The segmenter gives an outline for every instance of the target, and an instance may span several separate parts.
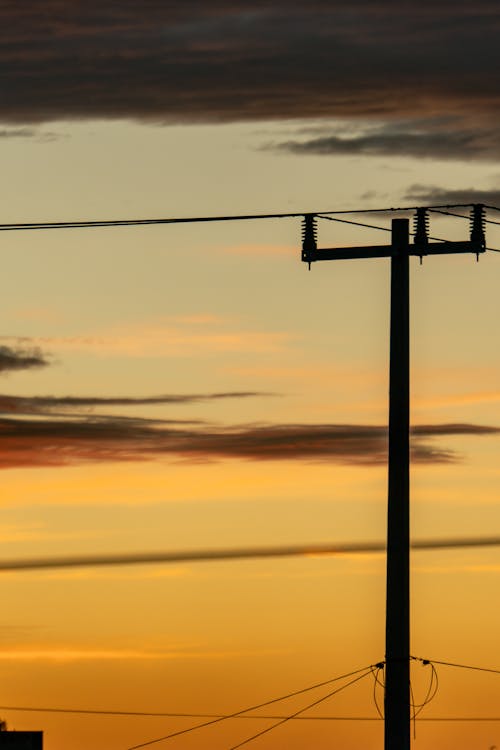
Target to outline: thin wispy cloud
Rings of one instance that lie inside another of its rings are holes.
[[[452,204],[482,203],[488,205],[500,206],[500,188],[487,189],[467,188],[447,188],[434,185],[414,184],[408,188],[405,197],[406,200],[413,201],[417,203],[427,204],[454,205]]]
[[[32,138],[39,134],[36,129],[24,127],[25,128],[18,128],[0,129],[0,139],[23,138]]]
[[[479,160],[489,160],[500,157],[500,137],[496,128],[481,129],[480,125],[465,122],[460,118],[437,118],[433,120],[412,120],[395,122],[369,123],[364,128],[354,123],[350,131],[344,125],[311,137],[303,137],[272,143],[267,146],[268,150],[283,151],[296,154],[329,156],[350,156],[354,155],[375,156],[408,157],[422,159],[458,160],[462,161]]]
[[[4,341],[9,344],[12,340],[19,347],[42,347],[57,352],[83,352],[106,356],[151,357],[177,357],[198,356],[215,352],[235,352],[266,353],[285,350],[297,336],[289,332],[268,330],[245,330],[238,327],[237,321],[206,316],[179,317],[172,316],[162,319],[124,326],[117,326],[79,336],[19,337],[0,337]]]
[[[130,407],[160,405],[183,405],[233,399],[243,399],[261,396],[271,396],[276,394],[254,391],[235,391],[203,394],[168,394],[146,397],[107,397],[43,396],[23,397],[0,394],[0,413],[19,414],[37,414],[44,415],[58,413],[66,414],[70,412],[88,411],[105,407]],[[186,420],[169,420],[159,419],[158,422],[177,422]]]
[[[0,420],[0,468],[61,466],[87,462],[111,462],[153,460],[217,461],[229,459],[260,461],[299,460],[317,462],[328,461],[334,463],[361,466],[378,466],[387,461],[387,428],[381,426],[318,424],[274,424],[221,427],[202,425],[190,428],[175,426],[155,420],[84,416],[61,418],[42,417]],[[497,435],[500,428],[469,424],[440,424],[414,427],[412,431],[412,461],[419,463],[448,463],[460,459],[452,450],[434,445],[434,439],[461,435],[478,436]]]
[[[87,649],[79,647],[61,647],[52,648],[32,648],[6,649],[0,650],[0,661],[33,662],[118,661],[147,661],[199,659],[221,659],[249,655],[257,652],[184,649],[156,650],[117,648]]]

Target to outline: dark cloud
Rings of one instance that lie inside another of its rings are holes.
[[[49,365],[49,362],[45,355],[37,348],[26,349],[22,348],[12,348],[8,346],[0,345],[0,373],[4,372],[31,369],[43,367]]]
[[[297,154],[330,155],[402,156],[423,159],[486,160],[500,156],[500,135],[497,131],[465,129],[461,119],[453,118],[444,125],[440,120],[423,124],[412,121],[381,125],[358,134],[345,132],[341,134],[334,132],[303,140],[291,140],[267,146],[271,149],[285,151]]]
[[[0,62],[3,73],[0,88],[0,121],[30,123],[73,118],[134,118],[158,121],[205,121],[319,117],[379,118],[473,112],[475,116],[496,117],[499,107],[498,83],[500,10],[496,0],[478,0],[473,4],[458,0],[437,0],[431,4],[413,0],[398,4],[392,0],[313,0],[307,4],[296,0],[221,0],[203,4],[196,0],[159,1],[47,0],[4,0],[0,7]]]
[[[131,419],[89,416],[54,418],[46,417],[19,419],[5,418],[0,421],[0,468],[67,465],[87,461],[119,461],[167,458],[195,461],[219,460],[231,458],[260,461],[284,460],[327,461],[337,463],[364,466],[384,464],[387,459],[387,432],[385,427],[356,425],[250,425],[215,428],[204,425],[196,428],[175,428],[157,420]],[[484,435],[499,434],[500,428],[466,424],[422,426],[413,429],[412,461],[424,463],[453,462],[457,457],[452,451],[434,446],[431,438],[461,435]]]
[[[475,188],[461,189],[448,189],[432,185],[414,184],[408,188],[404,199],[424,204],[446,205],[478,203],[482,203],[486,205],[500,206],[500,189],[480,190]]]
[[[76,397],[72,396],[22,397],[0,394],[0,412],[31,414],[47,414],[56,411],[60,412],[86,410],[103,407],[157,405],[168,404],[172,405],[179,404],[189,404],[219,400],[249,398],[259,396],[269,396],[277,394],[248,391],[227,392],[202,394],[172,394],[138,398],[128,397]]]
[[[37,129],[29,128],[20,128],[0,129],[0,139],[21,138],[32,138],[38,135]]]

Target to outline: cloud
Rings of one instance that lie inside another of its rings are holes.
[[[12,1],[0,4],[0,62],[2,69],[0,120],[11,123],[36,123],[58,119],[105,118],[132,118],[159,122],[214,121],[332,117],[411,117],[424,113],[474,111],[475,116],[488,115],[493,121],[499,110],[498,82],[500,13],[496,0],[479,0],[472,5],[461,0],[437,0],[431,4],[413,0],[398,5],[394,0],[358,0],[355,4],[340,0],[314,0],[306,4],[297,0],[257,0],[159,3],[152,0],[104,3],[100,0],[47,0],[42,5],[36,0],[24,0],[22,6]]]
[[[192,659],[231,658],[235,656],[249,655],[257,652],[243,651],[227,651],[186,649],[154,650],[122,648],[94,649],[75,647],[52,647],[8,649],[0,650],[0,661],[37,662],[41,661],[60,662],[89,661],[110,661],[153,660]]]
[[[22,348],[14,348],[4,345],[0,345],[0,372],[16,371],[20,370],[33,369],[48,366],[49,362],[45,355],[37,348],[24,349]]]
[[[20,419],[4,418],[0,420],[0,468],[61,466],[87,462],[135,461],[156,459],[185,460],[193,462],[232,459],[260,461],[282,460],[327,461],[342,464],[365,466],[383,465],[387,459],[387,429],[380,426],[316,424],[261,424],[214,428],[209,426],[180,427],[156,420],[84,416],[66,418],[45,416]],[[494,435],[500,433],[500,428],[469,424],[446,424],[414,427],[413,431],[412,461],[422,463],[447,463],[457,460],[455,452],[432,445],[432,438],[461,435]]]
[[[413,184],[408,189],[405,195],[405,199],[425,204],[446,205],[478,203],[482,203],[488,205],[500,206],[500,189],[482,190],[474,188],[458,189],[455,188],[449,189],[433,185]]]
[[[16,344],[21,346],[30,345],[42,346],[58,352],[75,351],[85,351],[107,356],[157,357],[161,356],[182,357],[218,352],[267,352],[282,351],[296,336],[288,332],[267,330],[243,330],[235,326],[235,320],[199,315],[201,316],[171,316],[138,324],[120,325],[83,336],[61,337],[57,336],[32,338],[26,337],[0,337],[7,342],[14,340]]]
[[[58,412],[89,410],[102,407],[157,405],[180,405],[231,399],[241,399],[259,396],[270,396],[275,394],[253,391],[235,391],[229,392],[198,394],[170,394],[140,398],[124,397],[78,397],[70,396],[22,397],[0,394],[0,413],[33,414],[51,414]]]
[[[37,129],[24,127],[25,128],[20,128],[0,129],[0,139],[21,138],[30,138],[35,137],[38,133]]]
[[[410,121],[366,126],[362,132],[356,132],[359,128],[353,128],[352,132],[346,132],[344,127],[339,134],[334,127],[331,132],[303,140],[291,140],[269,145],[268,149],[280,150],[296,154],[329,155],[402,156],[422,159],[489,160],[493,156],[500,157],[500,138],[497,130],[482,130],[476,126],[467,128],[460,118],[439,118],[433,121]]]

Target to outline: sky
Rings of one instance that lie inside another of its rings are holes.
[[[0,468],[1,474],[0,559],[383,541],[386,527],[389,289],[388,259],[301,264],[301,220],[298,216],[271,220],[3,232],[0,343]],[[499,8],[496,2],[405,1],[217,2],[4,1],[0,7],[0,149],[3,191],[1,224],[349,211],[345,218],[390,230],[390,207],[481,203],[500,208]],[[380,662],[384,659],[385,559],[383,554],[345,555],[1,573],[0,716],[12,730],[44,730],[46,750],[124,750],[197,724],[202,718],[100,715],[17,711],[12,707],[228,715]],[[411,260],[412,538],[490,537],[499,533],[500,353],[498,345],[500,257],[491,251],[481,256],[442,256]],[[499,551],[495,547],[412,552],[412,655],[422,659],[500,669]],[[429,721],[453,717],[498,717],[500,676],[437,664],[439,692],[418,718],[413,745],[421,749],[486,750],[500,746],[500,722]],[[349,717],[351,721],[292,720],[247,744],[257,748],[379,750],[384,731],[372,696],[383,697],[369,674],[303,716]],[[150,746],[231,749],[279,719],[231,719]],[[376,229],[317,219],[319,247],[386,244],[389,235]],[[289,716],[347,683],[347,678],[259,710],[269,716]],[[444,239],[469,239],[469,221],[431,212],[430,233]],[[411,664],[415,701],[421,704],[431,686],[432,668],[416,661]],[[499,225],[487,224],[487,247],[500,250]],[[500,213],[489,208],[487,219],[500,223]]]

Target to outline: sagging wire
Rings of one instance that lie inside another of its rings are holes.
[[[320,704],[336,694],[358,682],[374,672],[371,666],[367,671],[351,680],[344,685],[332,691],[326,695],[318,699],[292,714],[282,719],[274,724],[247,738],[241,742],[233,746],[228,750],[236,750],[241,747],[271,731],[283,724],[297,717],[306,711]]]
[[[412,705],[415,711],[414,718],[415,718],[420,714],[424,707],[432,701],[438,692],[439,684],[437,671],[433,663],[423,659],[422,666],[431,666],[431,677],[426,695],[422,703]]]
[[[409,687],[410,691],[410,707],[412,711],[410,718],[413,725],[413,736],[416,740],[416,719],[425,707],[433,700],[437,693],[438,689],[438,675],[433,663],[427,660],[420,660],[423,666],[431,666],[431,674],[429,684],[424,699],[421,703],[416,703],[411,678]],[[377,688],[381,688],[385,696],[385,662],[381,662],[372,668],[372,674],[374,679],[373,688],[373,701],[380,719],[384,720],[384,712],[380,706],[377,694]],[[416,661],[415,656],[409,658]],[[379,677],[382,672],[382,679]]]
[[[433,700],[437,693],[439,685],[437,672],[433,664],[426,660],[422,660],[422,666],[431,666],[431,673],[429,685],[423,702],[417,704],[415,701],[412,682],[410,678],[410,688],[411,700],[410,704],[412,711],[411,719],[413,726],[413,738],[416,739],[416,719],[425,707]]]
[[[385,695],[385,662],[379,662],[372,670],[372,674],[374,679],[373,690],[373,701],[378,714],[380,719],[384,720],[384,712],[381,708],[377,696],[377,687],[381,687],[383,695]],[[380,672],[382,672],[382,680],[380,680]]]
[[[212,719],[181,730],[176,731],[164,736],[160,737],[129,747],[127,750],[137,750],[193,731],[199,729],[230,719],[237,718],[247,713],[304,693],[323,686],[363,673],[362,677],[371,673],[373,665],[368,666],[360,669],[354,670],[346,674],[313,685],[267,701],[250,707],[245,708],[231,714],[217,717]],[[286,717],[287,720],[295,717]]]

